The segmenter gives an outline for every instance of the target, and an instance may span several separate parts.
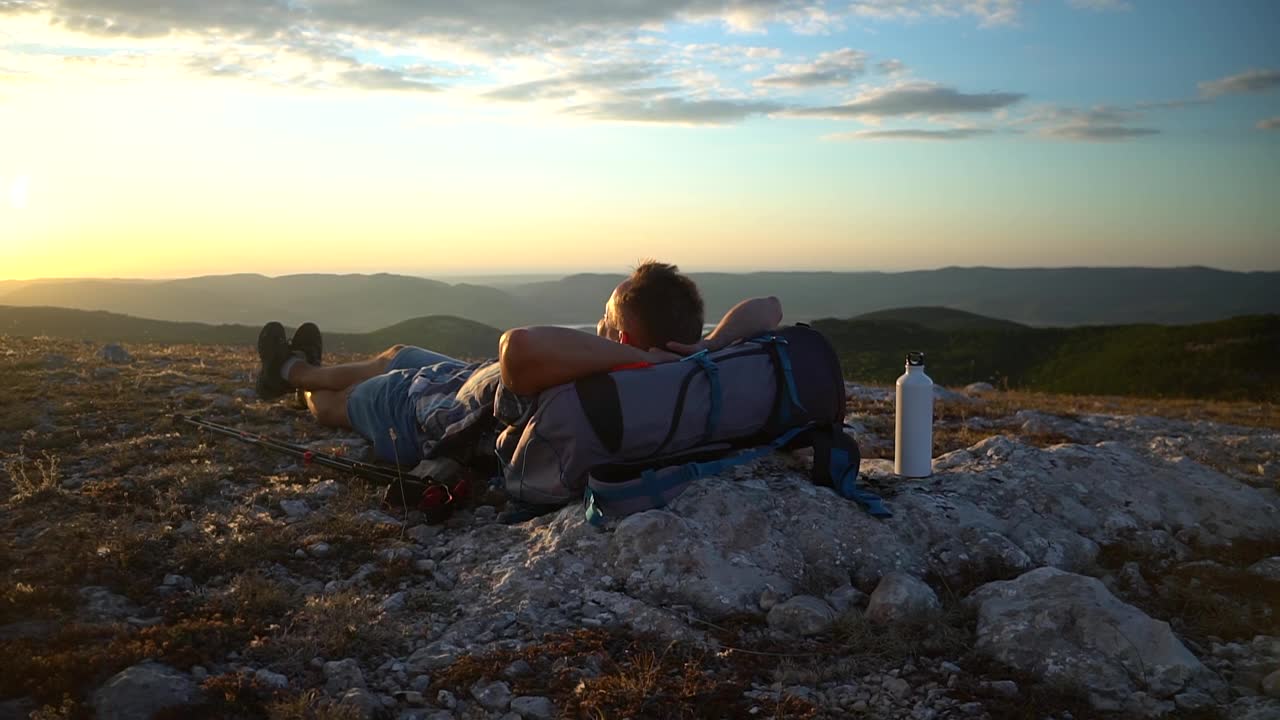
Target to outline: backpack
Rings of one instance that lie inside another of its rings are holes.
[[[842,371],[834,349],[821,334],[801,323],[712,352],[703,351],[675,362],[598,374],[543,391],[527,424],[500,432],[496,445],[505,491],[530,516],[584,498],[587,518],[597,524],[607,516],[621,516],[666,505],[693,482],[780,449],[814,448],[812,481],[864,506],[875,517],[892,516],[877,496],[857,486],[860,455],[856,442],[844,432],[845,391]]]

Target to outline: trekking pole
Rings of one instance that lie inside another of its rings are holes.
[[[388,487],[383,499],[383,507],[413,507],[424,512],[429,522],[441,523],[455,508],[455,500],[464,499],[469,489],[469,481],[466,474],[452,486],[429,478],[405,477],[399,472],[373,464],[312,450],[304,446],[263,435],[204,420],[200,417],[178,413],[173,416],[175,423],[185,423],[207,431],[276,452],[301,459],[304,465],[315,465],[346,472]]]
[[[263,435],[204,420],[198,416],[189,416],[179,413],[172,416],[175,422],[188,424],[227,437],[301,459],[304,465],[315,465],[348,472],[377,483],[390,484],[408,482],[399,473],[371,464],[312,450],[304,446]]]

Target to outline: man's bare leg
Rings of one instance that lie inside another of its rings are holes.
[[[347,401],[354,386],[341,390],[316,390],[305,392],[308,408],[319,423],[323,426],[350,429],[352,428],[347,412]]]
[[[363,381],[384,373],[394,356],[406,346],[395,345],[369,360],[339,365],[318,367],[302,362],[295,362],[289,370],[288,381],[293,387],[309,391],[343,391]],[[342,414],[345,420],[345,394],[342,403]],[[315,408],[309,398],[308,405],[315,413]],[[329,424],[321,420],[322,424]]]

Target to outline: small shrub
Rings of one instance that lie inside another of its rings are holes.
[[[12,488],[12,499],[21,500],[32,498],[47,493],[55,493],[61,490],[59,467],[59,458],[46,450],[41,452],[41,457],[30,461],[30,472],[28,466],[29,462],[25,456],[23,448],[20,447],[17,458],[10,460],[7,467]]]

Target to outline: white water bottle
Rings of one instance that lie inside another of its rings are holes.
[[[896,391],[895,473],[901,477],[917,478],[928,477],[932,470],[932,426],[934,393],[932,380],[924,373],[924,353],[912,352],[907,354],[906,371],[896,380]]]

